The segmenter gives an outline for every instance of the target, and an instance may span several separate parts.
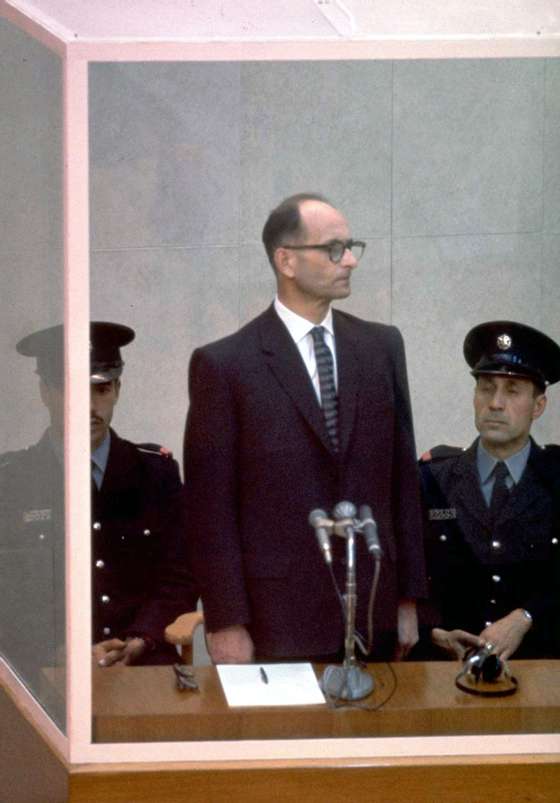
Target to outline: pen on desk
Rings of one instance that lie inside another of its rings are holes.
[[[263,683],[268,684],[269,680],[266,672],[263,667],[260,667],[259,672],[260,672],[260,676]]]

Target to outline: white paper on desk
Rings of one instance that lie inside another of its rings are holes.
[[[324,704],[325,700],[312,667],[310,663],[280,663],[276,664],[258,664],[218,665],[217,670],[229,707],[252,706],[290,706]],[[261,669],[266,673],[268,683],[264,682]]]

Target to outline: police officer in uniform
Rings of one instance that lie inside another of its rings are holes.
[[[92,322],[90,327],[92,506],[92,580],[93,654],[100,667],[115,664],[154,664],[171,663],[177,660],[176,650],[164,641],[164,629],[180,614],[196,608],[197,594],[186,564],[186,555],[183,489],[177,464],[168,451],[155,444],[134,444],[119,437],[110,425],[120,391],[120,378],[124,364],[119,350],[134,339],[135,331],[123,325],[106,322]],[[62,409],[62,327],[53,327],[33,334],[18,343],[18,352],[37,358],[37,371],[41,379],[41,398],[49,410],[51,425],[40,445],[31,449],[52,454],[61,451]],[[57,463],[60,475],[62,463],[59,456]]]
[[[430,611],[422,617],[430,623],[431,642],[437,649],[430,657],[443,657],[444,652],[462,659],[467,649],[490,644],[500,659],[558,655],[559,570],[560,556],[560,446],[540,447],[530,436],[531,423],[542,415],[547,404],[546,387],[560,379],[560,347],[546,335],[526,325],[510,321],[494,321],[478,325],[469,332],[464,342],[464,355],[476,382],[474,396],[475,425],[480,435],[468,449],[438,446],[422,457],[420,464],[426,520],[426,549],[431,588]]]

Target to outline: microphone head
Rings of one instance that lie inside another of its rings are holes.
[[[356,506],[352,502],[346,501],[340,501],[335,507],[333,512],[335,519],[339,520],[349,518],[354,518],[356,514]]]
[[[324,520],[327,519],[327,515],[325,511],[321,509],[315,509],[310,512],[308,519],[309,524],[314,528],[318,526],[321,526]]]

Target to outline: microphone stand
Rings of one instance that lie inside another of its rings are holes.
[[[355,534],[354,523],[350,517],[334,526],[336,533],[346,538],[346,559],[347,563],[346,580],[346,591],[343,597],[345,604],[345,637],[344,641],[345,655],[342,666],[328,665],[324,671],[320,683],[322,690],[330,697],[347,700],[355,700],[364,698],[372,692],[374,684],[372,676],[361,668],[355,656],[355,625],[357,598]],[[355,514],[355,509],[352,504],[353,512],[349,515]],[[351,503],[339,503],[343,506]],[[341,527],[342,533],[337,531]]]

